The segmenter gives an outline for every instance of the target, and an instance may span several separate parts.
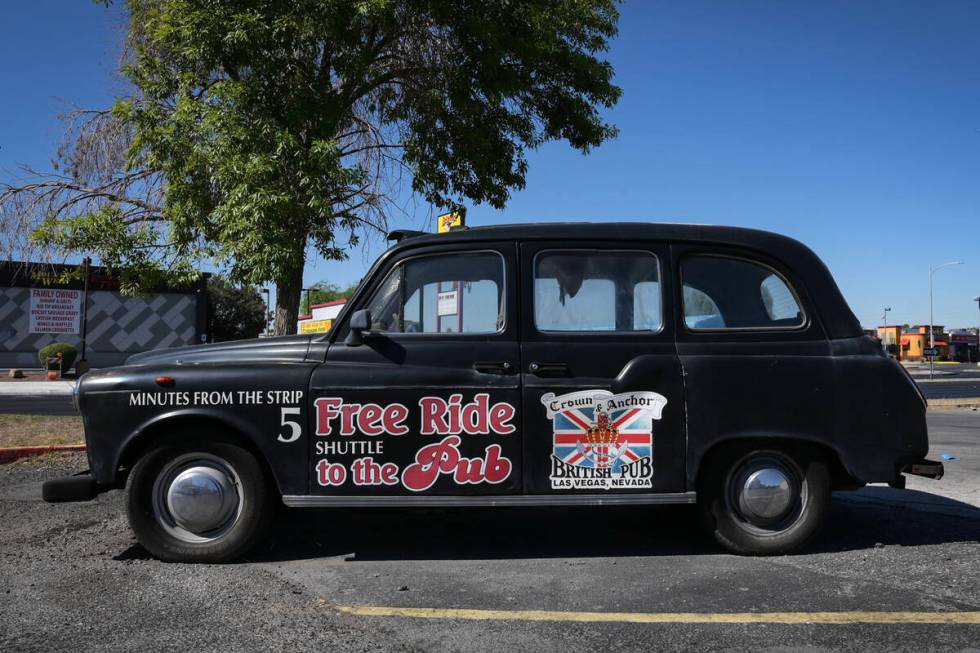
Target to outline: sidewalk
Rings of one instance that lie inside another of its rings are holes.
[[[0,396],[71,396],[74,386],[74,380],[58,380],[56,381],[23,381],[4,383],[0,383]]]

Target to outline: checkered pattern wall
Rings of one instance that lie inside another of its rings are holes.
[[[144,297],[124,297],[114,291],[93,291],[89,293],[88,318],[87,357],[91,365],[95,367],[118,364],[129,354],[159,348],[195,344],[197,335],[196,318],[198,295],[189,293],[159,293]],[[30,288],[22,287],[0,288],[0,367],[35,367],[39,365],[36,352],[45,345],[57,341],[78,345],[82,342],[79,334],[43,334],[29,333]]]

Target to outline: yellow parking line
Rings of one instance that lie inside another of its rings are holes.
[[[884,612],[856,611],[824,612],[668,613],[614,612],[575,612],[532,610],[499,610],[369,606],[334,606],[342,613],[361,616],[442,619],[584,622],[723,624],[742,624],[757,623],[780,624],[901,624],[917,623],[924,624],[980,624],[980,611],[948,612],[922,612],[906,611]]]

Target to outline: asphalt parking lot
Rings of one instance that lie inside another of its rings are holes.
[[[804,553],[774,558],[737,557],[720,551],[698,532],[691,507],[390,511],[284,511],[272,540],[248,561],[226,565],[165,564],[149,558],[127,529],[122,492],[115,491],[91,503],[46,505],[39,498],[41,481],[85,467],[82,456],[66,455],[21,461],[0,467],[0,650],[337,650],[341,651],[614,650],[825,649],[876,650],[965,649],[980,643],[980,411],[948,410],[930,412],[932,456],[951,455],[943,481],[913,480],[906,491],[877,486],[836,496],[828,526]],[[956,623],[862,623],[898,611],[921,613],[953,612]],[[847,613],[858,623],[814,623],[822,612]],[[753,623],[752,614],[783,615],[774,623]]]

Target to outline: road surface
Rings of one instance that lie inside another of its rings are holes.
[[[766,558],[733,556],[718,549],[698,531],[693,507],[630,508],[284,511],[270,542],[247,561],[225,565],[164,564],[150,558],[135,542],[126,524],[123,493],[117,490],[88,503],[48,505],[39,500],[41,481],[85,467],[82,455],[55,456],[0,465],[0,651],[146,650],[449,651],[853,650],[870,651],[968,649],[980,639],[980,411],[948,410],[929,413],[933,457],[951,454],[944,480],[914,479],[904,491],[878,486],[836,495],[826,529],[802,554]]]

